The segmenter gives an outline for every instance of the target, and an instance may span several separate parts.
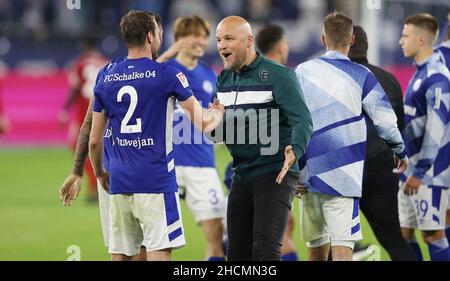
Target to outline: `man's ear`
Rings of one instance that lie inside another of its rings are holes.
[[[322,32],[321,39],[322,45],[326,48],[325,36]]]
[[[424,45],[426,43],[427,39],[425,35],[426,34],[421,33],[420,35],[419,33],[418,40],[420,45]]]
[[[151,45],[153,44],[153,34],[150,30],[147,34],[146,38],[147,42]]]
[[[249,48],[253,45],[254,41],[254,38],[251,34],[248,38],[248,43],[247,48]]]
[[[281,41],[280,41],[278,42],[277,42],[274,49],[276,53],[280,54],[281,55],[283,51],[282,50]]]

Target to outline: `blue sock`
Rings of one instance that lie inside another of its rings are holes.
[[[415,240],[409,240],[408,243],[416,255],[417,259],[417,261],[423,261],[423,257],[421,251],[421,250],[417,241]]]
[[[442,238],[444,239],[437,240],[430,243],[428,245],[431,261],[450,261],[450,251],[449,244],[446,238]]]
[[[285,254],[281,256],[281,260],[284,261],[298,261],[298,257],[296,252],[292,252]]]
[[[214,257],[209,257],[208,256],[207,261],[225,261],[225,258],[223,257],[216,257],[212,256]]]
[[[448,241],[450,244],[450,225],[446,225],[445,233]]]

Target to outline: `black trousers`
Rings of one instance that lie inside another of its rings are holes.
[[[228,199],[227,215],[228,247],[227,258],[231,261],[255,260],[262,261],[279,261],[281,257],[281,253],[280,249],[283,236],[287,223],[289,211],[290,211],[298,181],[298,174],[288,172],[280,185],[275,182],[278,173],[269,173],[258,177],[247,184],[240,184],[233,181],[231,187]]]
[[[368,221],[376,237],[380,243],[386,250],[389,254],[392,260],[416,260],[416,256],[401,234],[398,213],[398,203],[397,194],[399,189],[398,180],[398,176],[390,172],[377,172],[371,173],[369,172],[364,174],[362,192],[362,196],[360,202],[360,207]]]

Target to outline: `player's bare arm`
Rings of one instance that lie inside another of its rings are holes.
[[[77,87],[72,87],[68,96],[61,111],[59,112],[58,116],[58,120],[61,126],[62,125],[66,125],[68,121],[69,115],[69,110],[73,105],[77,99],[78,98],[78,94],[80,90],[79,86],[75,86]]]
[[[88,155],[88,149],[89,137],[91,129],[92,123],[92,117],[93,99],[91,99],[84,121],[80,129],[79,135],[77,140],[76,149],[74,155],[74,161],[72,169],[72,173],[66,178],[59,191],[60,196],[60,200],[63,202],[64,206],[70,206],[72,202],[76,199],[82,187],[82,180],[84,168],[84,164],[86,159]]]
[[[101,185],[105,190],[109,191],[109,173],[104,170],[103,165],[103,135],[106,127],[107,121],[107,117],[106,113],[93,112],[92,119],[92,127],[89,140],[89,154],[94,171],[95,174]]]
[[[164,53],[160,55],[156,61],[161,63],[169,60],[175,57],[178,53],[178,52],[184,48],[190,48],[195,40],[196,39],[192,37],[194,36],[187,36],[177,40],[174,44],[169,47]]]
[[[187,115],[199,131],[210,132],[218,126],[222,120],[223,115],[225,111],[223,104],[221,104],[219,100],[215,100],[214,103],[210,104],[208,110],[203,109],[197,99],[193,96],[192,96],[186,100],[181,102],[181,105],[185,111]]]
[[[93,98],[91,98],[87,112],[78,137],[77,142],[76,149],[74,157],[74,162],[72,170],[72,174],[76,175],[83,176],[84,164],[86,159],[88,155],[88,150],[89,136],[91,131],[92,123]]]
[[[9,122],[6,117],[0,115],[0,135],[3,134],[5,134],[9,132],[10,126]]]

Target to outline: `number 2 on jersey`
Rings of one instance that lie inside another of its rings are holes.
[[[122,97],[127,93],[130,97],[130,104],[128,109],[121,123],[121,127],[120,132],[123,133],[138,133],[142,132],[141,119],[142,118],[136,118],[136,124],[132,125],[128,124],[131,118],[132,117],[137,105],[138,97],[136,89],[132,86],[126,85],[121,88],[118,93],[117,98],[117,102],[122,102]]]

